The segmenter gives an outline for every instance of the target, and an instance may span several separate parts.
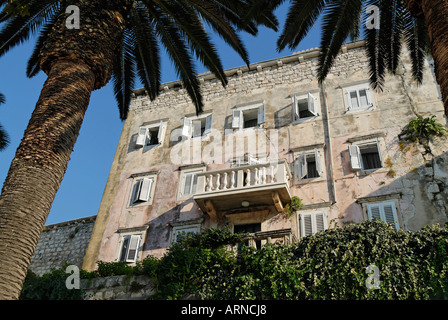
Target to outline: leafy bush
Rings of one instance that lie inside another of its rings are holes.
[[[448,132],[446,128],[442,124],[438,123],[434,116],[429,117],[425,118],[420,117],[416,119],[410,121],[406,128],[403,131],[401,135],[404,136],[404,140],[416,141],[421,138],[429,138],[433,136],[440,136],[444,135]]]

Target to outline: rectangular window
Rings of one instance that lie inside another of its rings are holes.
[[[258,126],[265,122],[265,108],[264,104],[260,106],[252,108],[233,110],[232,115],[232,128],[235,129],[253,128]]]
[[[172,241],[175,242],[181,241],[186,235],[190,234],[194,234],[199,232],[200,231],[200,227],[198,226],[186,226],[182,227],[175,227],[173,230],[173,232]]]
[[[212,122],[212,114],[207,115],[199,117],[188,118],[190,117],[185,117],[183,120],[182,132],[182,136],[187,139],[199,137],[204,136],[211,132]]]
[[[135,183],[134,183],[131,202],[134,204],[150,201],[151,197],[151,193],[154,182],[154,178],[140,178],[142,179],[137,179]]]
[[[382,203],[378,203],[366,204],[368,216],[370,220],[376,219],[384,222],[392,224],[396,230],[400,230],[398,219],[395,203],[393,202],[384,202]]]
[[[294,95],[293,98],[292,111],[292,115],[293,121],[298,121],[296,120],[303,119],[318,116],[317,107],[317,100],[310,92],[305,96],[298,96]]]
[[[351,110],[364,110],[372,106],[372,101],[370,96],[370,92],[368,87],[363,87],[365,88],[352,89],[348,89],[346,92],[348,103],[348,109]]]
[[[321,177],[323,173],[322,170],[321,158],[319,150],[315,149],[312,153],[308,152],[304,152],[297,158],[296,162],[296,166],[297,176],[299,180],[309,179],[314,178]]]
[[[300,214],[300,224],[301,236],[304,237],[314,234],[314,233],[323,231],[327,229],[326,217],[324,212],[312,212],[308,213],[304,213]]]
[[[136,146],[141,147],[149,146],[162,145],[163,143],[166,130],[166,123],[160,120],[160,124],[143,127],[139,128],[138,134],[136,142]]]
[[[373,142],[349,146],[349,153],[351,166],[353,170],[373,170],[377,169],[382,168],[382,156],[379,141],[377,138],[377,142]]]
[[[141,236],[140,234],[138,235],[130,235],[124,236],[122,240],[122,244],[120,254],[120,259],[119,259],[121,262],[134,263],[136,262],[138,255],[139,248]]]
[[[197,170],[199,171],[186,172],[183,176],[183,180],[182,189],[181,193],[183,197],[187,197],[192,195],[196,192],[197,180],[197,173],[200,173],[204,171],[200,170]]]

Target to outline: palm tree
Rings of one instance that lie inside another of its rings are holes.
[[[267,0],[110,0],[77,0],[70,4],[79,7],[80,19],[80,28],[68,28],[66,23],[73,12],[66,14],[67,2],[62,0],[20,0],[18,4],[27,6],[26,14],[13,15],[9,10],[0,11],[0,23],[4,24],[0,32],[0,56],[27,39],[36,29],[41,31],[27,67],[27,76],[32,77],[42,69],[48,76],[5,180],[0,198],[0,299],[17,299],[32,256],[56,193],[62,180],[88,105],[91,92],[104,86],[112,79],[121,119],[126,119],[132,89],[137,78],[142,82],[149,97],[154,100],[159,93],[161,79],[160,62],[160,51],[163,46],[174,64],[179,76],[197,111],[201,112],[203,104],[198,80],[196,76],[194,57],[206,66],[225,86],[227,81],[218,55],[205,28],[205,23],[239,54],[245,62],[249,63],[247,52],[237,32],[242,31],[257,35],[257,25],[264,25],[275,30],[277,23]],[[267,2],[262,11],[252,11],[250,6],[259,1]],[[0,0],[0,8],[6,9],[9,0]]]
[[[0,151],[4,149],[5,149],[9,142],[9,137],[7,133],[3,128],[1,124],[0,127]],[[5,102],[5,97],[4,95],[0,93],[0,104],[6,103]]]
[[[396,73],[403,44],[407,46],[412,62],[412,72],[415,79],[421,84],[425,55],[430,53],[434,59],[436,79],[440,86],[444,103],[445,113],[448,117],[448,28],[448,3],[443,0],[335,0],[331,1],[319,0],[291,0],[291,4],[285,24],[277,43],[278,50],[282,50],[287,47],[296,48],[322,14],[321,49],[318,66],[318,78],[320,82],[324,81],[330,70],[336,57],[344,42],[348,39],[355,39],[363,34],[365,39],[367,56],[369,60],[370,80],[372,87],[381,90],[383,86],[386,72]],[[370,6],[376,6],[379,10],[379,28],[368,28],[366,23],[371,22],[372,12],[366,9]],[[276,6],[285,0],[274,0]]]

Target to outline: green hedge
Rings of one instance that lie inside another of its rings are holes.
[[[244,247],[237,252],[228,249],[241,241],[241,237],[225,230],[213,229],[206,229],[202,233],[188,236],[181,241],[171,246],[166,254],[160,259],[149,256],[136,266],[132,268],[122,263],[109,263],[99,262],[99,269],[92,273],[83,272],[81,276],[86,278],[122,274],[132,275],[145,274],[151,276],[156,285],[156,293],[151,299],[180,299],[191,293],[201,299],[280,299],[284,300],[295,299],[379,299],[383,300],[414,299],[448,299],[448,282],[447,278],[448,262],[448,229],[435,225],[416,232],[395,231],[391,225],[375,221],[368,221],[360,224],[333,228],[302,239],[290,246],[267,244],[260,250]],[[27,298],[37,298],[39,289],[37,283],[40,277],[34,277],[25,283],[24,290]],[[377,289],[367,288],[376,275],[365,271],[371,264],[377,268],[379,285]],[[46,297],[55,298],[63,295],[48,295],[48,283],[41,290]],[[30,280],[34,281],[32,295],[30,296]],[[72,298],[79,298],[78,294]]]

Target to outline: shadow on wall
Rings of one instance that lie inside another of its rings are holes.
[[[358,185],[366,185],[376,191],[358,196],[355,184],[346,184],[347,190],[353,194],[353,198],[357,199],[344,210],[344,216],[339,220],[343,225],[359,222],[368,218],[366,211],[364,209],[361,219],[359,213],[363,203],[387,201],[395,201],[397,205],[397,213],[401,228],[408,231],[417,231],[425,226],[438,223],[442,225],[448,222],[448,152],[443,150],[448,150],[448,138],[438,138],[413,143],[399,142],[400,150],[394,153],[393,157],[383,160],[384,167],[381,171],[359,176]],[[393,163],[403,161],[405,165],[400,166]],[[343,154],[343,158],[347,159],[348,155]]]

